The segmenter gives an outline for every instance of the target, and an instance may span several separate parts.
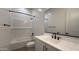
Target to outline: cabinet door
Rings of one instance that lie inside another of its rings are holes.
[[[44,51],[45,49],[45,44],[41,41],[37,39],[35,39],[35,51]]]
[[[44,50],[49,51],[60,51],[60,50],[54,47],[49,46],[51,45],[46,45],[46,49]]]
[[[54,47],[49,46],[51,45],[46,44],[43,42],[37,39],[35,39],[35,51],[60,51],[60,50]]]

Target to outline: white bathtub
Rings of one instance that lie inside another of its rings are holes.
[[[25,47],[26,43],[34,39],[31,38],[33,37],[21,37],[23,38],[18,38],[11,41],[10,46],[10,50],[12,50],[20,48]]]

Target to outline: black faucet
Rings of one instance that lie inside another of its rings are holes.
[[[59,35],[57,38],[57,33],[53,33],[52,38],[59,40],[60,39]]]
[[[57,41],[58,40],[62,37],[57,37]]]
[[[53,39],[53,34],[52,37]]]
[[[56,39],[56,33],[53,33],[52,38]]]
[[[56,33],[54,33],[54,39],[56,39]]]

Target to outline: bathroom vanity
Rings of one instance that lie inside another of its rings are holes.
[[[35,47],[36,51],[79,51],[79,38],[71,37],[59,35],[61,38],[59,40],[52,38],[50,33],[44,33],[44,34],[39,36],[35,36],[34,40],[35,38]]]

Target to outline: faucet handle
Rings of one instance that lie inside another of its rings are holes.
[[[53,39],[53,34],[52,37]]]
[[[53,38],[53,34],[49,35]]]
[[[58,40],[62,37],[57,37],[57,41]]]

